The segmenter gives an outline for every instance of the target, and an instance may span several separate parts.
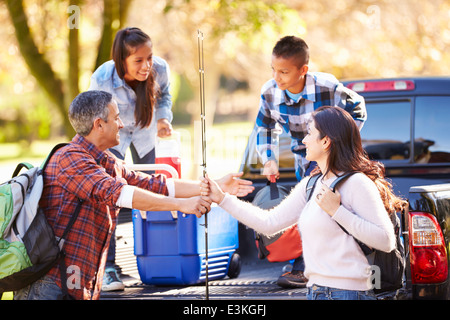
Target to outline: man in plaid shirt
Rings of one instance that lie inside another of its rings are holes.
[[[194,214],[199,217],[210,210],[210,199],[200,196],[200,181],[168,179],[163,175],[151,175],[127,170],[123,161],[116,158],[107,150],[120,142],[119,130],[123,127],[117,104],[112,98],[112,94],[102,91],[88,91],[76,96],[69,109],[69,118],[77,134],[68,145],[58,150],[50,160],[44,172],[44,188],[40,204],[57,237],[61,237],[79,200],[83,200],[80,212],[64,243],[65,256],[64,260],[67,267],[67,285],[70,296],[75,299],[99,299],[109,243],[120,207],[133,208],[148,211],[180,211],[187,214]],[[15,299],[61,299],[63,294],[59,266],[54,266],[46,275],[29,286],[15,293]],[[254,190],[249,181],[236,179],[240,174],[230,174],[217,181],[231,193],[244,195]]]
[[[260,106],[256,121],[257,130],[257,151],[264,166],[263,173],[273,183],[280,176],[277,161],[278,137],[277,124],[291,136],[291,150],[294,154],[296,176],[299,181],[312,170],[315,164],[310,164],[304,157],[306,151],[302,141],[307,133],[307,124],[313,111],[322,106],[328,105],[342,107],[352,115],[361,130],[367,115],[363,97],[342,85],[333,75],[319,72],[308,72],[309,52],[308,46],[302,39],[292,36],[286,36],[278,41],[273,50],[272,61],[273,78],[264,84],[261,90]],[[307,284],[303,274],[304,266],[302,257],[298,257],[294,264],[293,272],[280,277],[278,284],[285,287],[303,287]]]

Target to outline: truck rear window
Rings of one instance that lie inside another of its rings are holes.
[[[415,162],[420,163],[435,163],[450,162],[450,134],[449,130],[450,120],[450,97],[444,96],[417,97],[415,103],[415,128],[414,132],[415,136],[415,142],[414,146]]]
[[[404,101],[382,101],[372,102],[366,101],[366,105],[368,117],[361,131],[362,143],[370,158],[376,160],[409,160],[410,122],[411,108],[411,101]]]
[[[368,118],[361,132],[364,147],[372,160],[402,161],[409,162],[412,147],[414,154],[413,158],[415,163],[437,163],[450,162],[450,135],[448,129],[450,118],[450,97],[444,96],[422,96],[415,99],[415,108],[413,113],[411,112],[412,100],[390,101],[366,101]],[[411,114],[414,114],[414,145],[411,146]]]

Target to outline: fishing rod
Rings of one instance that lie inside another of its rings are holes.
[[[205,84],[204,80],[205,74],[204,63],[203,46],[203,42],[204,38],[203,33],[199,30],[197,30],[198,40],[198,57],[199,69],[200,91],[200,118],[201,122],[202,154],[202,162],[201,166],[203,167],[203,177],[207,176],[206,175],[206,138],[205,99]],[[205,233],[205,282],[206,300],[209,300],[209,296],[208,261],[208,215],[207,212],[204,216],[205,222],[204,221]]]

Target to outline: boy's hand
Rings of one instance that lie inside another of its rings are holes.
[[[276,181],[279,177],[280,176],[277,163],[273,160],[268,160],[264,165],[263,173],[262,174],[266,176],[268,180],[272,183],[276,182]]]

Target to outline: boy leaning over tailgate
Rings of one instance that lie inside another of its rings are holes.
[[[298,181],[310,173],[316,163],[310,163],[305,158],[305,147],[302,141],[306,134],[308,121],[311,117],[311,113],[320,107],[325,105],[341,107],[350,113],[360,129],[367,117],[364,98],[346,87],[331,74],[316,72],[309,72],[309,49],[305,41],[295,36],[287,36],[280,39],[273,48],[272,57],[273,78],[262,85],[259,110],[256,121],[258,133],[257,138],[257,151],[264,166],[263,173],[271,182],[275,182],[279,175],[279,170],[276,157],[277,143],[275,126],[277,122],[291,137],[291,150],[294,154],[296,176]],[[285,287],[305,287],[307,279],[303,276],[304,264],[302,256],[295,260],[292,271],[281,276],[278,280],[279,285]]]

